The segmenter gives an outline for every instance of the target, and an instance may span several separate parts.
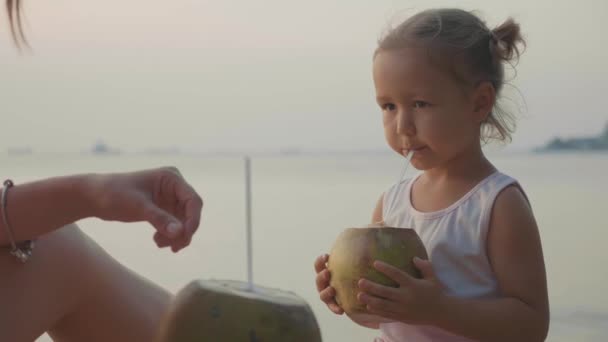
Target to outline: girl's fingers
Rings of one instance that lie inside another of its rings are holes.
[[[322,270],[326,269],[326,264],[328,260],[328,255],[326,254],[324,254],[316,258],[314,265],[315,271],[316,273],[320,273]]]
[[[328,308],[333,312],[336,314],[340,315],[344,313],[344,310],[335,303],[330,303],[329,305],[328,303]]]
[[[329,271],[326,269],[317,274],[316,281],[317,290],[320,292],[329,286],[330,279],[330,275]]]
[[[331,287],[329,287],[319,292],[320,299],[327,304],[335,303],[335,289]]]
[[[323,302],[327,304],[328,308],[333,312],[340,315],[344,313],[344,312],[340,306],[339,306],[335,300],[335,297],[336,293],[334,288],[330,287],[327,288],[320,292],[320,298]]]
[[[384,298],[389,299],[394,301],[398,301],[401,295],[400,289],[395,287],[385,286],[371,281],[366,279],[361,279],[358,283],[359,289],[366,293],[376,297]]]
[[[393,266],[381,261],[375,261],[373,265],[376,269],[395,281],[402,286],[405,286],[411,283],[415,279],[405,272]]]
[[[381,311],[392,312],[397,313],[403,310],[403,304],[390,300],[373,296],[365,293],[359,293],[357,297],[360,302],[366,305],[369,310]]]

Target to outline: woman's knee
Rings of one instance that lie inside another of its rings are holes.
[[[81,301],[88,295],[89,288],[88,284],[92,279],[90,266],[96,254],[103,250],[98,247],[75,225],[69,225],[38,238],[31,259],[23,264],[19,262],[5,250],[0,250],[0,300],[3,304],[0,308],[0,340],[18,341],[23,340],[32,340],[51,327],[76,308]],[[5,333],[11,335],[4,338]]]

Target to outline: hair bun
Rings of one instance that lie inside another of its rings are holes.
[[[525,42],[520,31],[520,25],[511,18],[509,18],[502,24],[492,30],[491,33],[493,44],[492,52],[494,57],[501,61],[509,62],[518,59],[523,51],[519,49],[526,46]]]

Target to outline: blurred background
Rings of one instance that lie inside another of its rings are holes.
[[[317,298],[312,263],[317,255],[328,251],[341,229],[367,224],[378,196],[399,177],[403,161],[386,147],[371,78],[371,57],[377,40],[389,25],[425,8],[453,6],[476,11],[493,28],[510,16],[519,22],[529,45],[515,71],[511,70],[502,103],[518,117],[518,128],[511,145],[487,145],[488,155],[502,171],[519,179],[530,197],[539,223],[547,267],[552,315],[549,341],[605,341],[608,335],[607,255],[603,239],[608,237],[605,212],[608,207],[608,112],[605,103],[608,51],[603,24],[608,18],[608,3],[602,0],[568,1],[334,1],[157,0],[66,0],[24,1],[25,27],[32,50],[19,52],[12,45],[5,18],[0,26],[0,126],[0,173],[19,182],[58,175],[86,172],[122,171],[175,164],[206,200],[201,229],[191,247],[176,255],[154,247],[151,228],[143,224],[118,224],[86,219],[79,224],[118,260],[145,276],[175,292],[197,278],[246,279],[243,154],[253,156],[254,277],[257,284],[294,291],[310,303],[320,323],[325,341],[370,341],[376,334],[328,311]]]

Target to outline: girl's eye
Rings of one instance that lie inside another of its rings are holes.
[[[413,106],[413,107],[418,109],[428,107],[429,105],[430,104],[424,101],[414,101]]]
[[[396,107],[395,105],[391,103],[386,103],[388,104],[383,104],[381,107],[383,111],[393,111],[397,108]]]

